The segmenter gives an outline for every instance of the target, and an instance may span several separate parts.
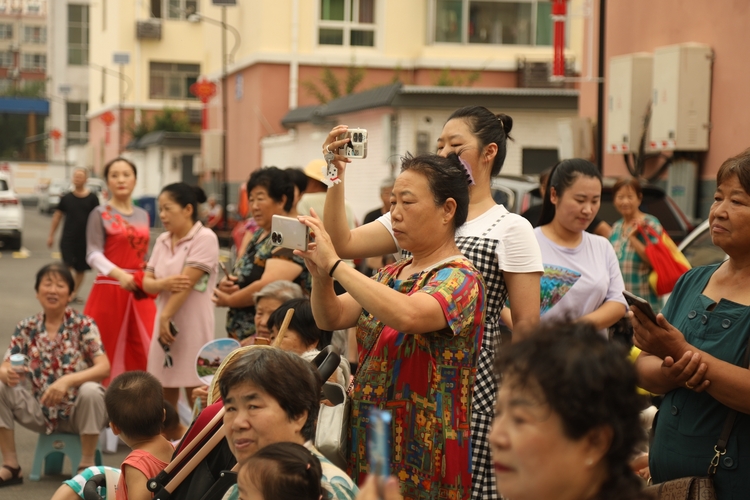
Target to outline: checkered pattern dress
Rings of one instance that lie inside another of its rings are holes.
[[[651,266],[640,257],[628,238],[629,230],[623,230],[623,218],[613,224],[610,239],[618,259],[623,280],[626,290],[648,301],[656,313],[660,311],[661,305],[658,297],[649,284],[649,276],[652,270]],[[652,228],[660,236],[664,230],[657,218],[645,213],[644,220],[645,224]],[[645,244],[642,234],[637,235],[639,241]]]
[[[472,487],[471,500],[501,500],[497,490],[489,443],[489,439],[494,413],[497,385],[493,367],[494,350],[500,343],[500,313],[506,302],[508,294],[504,278],[498,262],[496,250],[499,240],[486,237],[507,216],[507,212],[501,216],[479,236],[456,236],[456,243],[460,251],[479,271],[485,281],[486,305],[486,316],[475,381],[472,414],[470,426],[472,447]],[[407,258],[411,256],[410,252],[402,251],[402,257]]]

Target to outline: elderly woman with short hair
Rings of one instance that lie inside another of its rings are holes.
[[[104,352],[98,328],[92,319],[67,306],[74,287],[74,280],[66,265],[54,263],[42,267],[36,276],[35,291],[43,311],[20,322],[12,335],[10,346],[0,367],[0,449],[4,464],[0,471],[0,487],[23,483],[14,440],[14,422],[17,421],[26,428],[41,433],[63,432],[81,434],[82,455],[79,470],[93,464],[96,446],[100,431],[108,424],[104,400],[104,389],[99,383],[110,375],[110,364]],[[28,358],[28,365],[20,369],[11,366],[10,358],[17,353]],[[22,383],[28,377],[29,385]]]
[[[384,267],[371,280],[341,262],[322,223],[317,217],[301,217],[314,233],[315,241],[303,255],[313,278],[311,301],[315,320],[319,327],[329,330],[358,326],[359,363],[352,394],[350,471],[358,482],[362,482],[368,470],[366,452],[368,413],[371,408],[382,408],[392,413],[391,450],[391,467],[398,473],[404,498],[469,498],[471,491],[471,460],[470,429],[474,380],[485,315],[485,285],[480,273],[461,253],[455,243],[455,232],[467,220],[469,200],[467,173],[457,156],[424,155],[405,159],[391,195],[391,216],[394,233],[400,247],[411,252],[412,257]],[[349,292],[337,297],[332,286],[334,277]]]
[[[643,350],[636,363],[640,386],[651,392],[665,395],[656,423],[653,443],[650,449],[649,466],[653,481],[657,483],[688,476],[704,476],[713,460],[719,465],[713,478],[717,497],[723,500],[744,499],[750,490],[750,381],[746,355],[750,330],[750,287],[746,286],[750,278],[750,149],[723,162],[717,174],[717,185],[709,215],[711,241],[728,255],[728,260],[718,264],[694,268],[680,278],[655,324],[638,310],[631,307],[635,344]],[[738,411],[724,452],[720,456],[715,449],[730,411]]]

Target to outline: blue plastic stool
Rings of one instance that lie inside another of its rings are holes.
[[[72,471],[72,475],[75,475],[81,460],[82,454],[80,436],[76,434],[60,433],[54,433],[49,435],[44,434],[40,434],[37,444],[33,463],[29,479],[33,481],[39,481],[41,477],[43,462],[44,464],[44,474],[49,475],[62,474],[64,456],[67,455],[71,463]],[[97,445],[95,456],[95,465],[102,465],[101,453]]]

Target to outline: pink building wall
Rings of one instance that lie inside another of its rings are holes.
[[[747,37],[750,26],[750,2],[741,0],[723,1],[681,0],[608,0],[607,5],[606,46],[606,66],[611,57],[642,51],[653,52],[657,47],[687,42],[707,43],[713,50],[715,57],[713,68],[711,102],[711,129],[709,139],[709,151],[705,154],[701,174],[702,181],[714,180],[718,168],[725,159],[750,147],[750,93],[747,89],[750,78],[750,67],[747,63]],[[579,113],[596,121],[597,83],[582,83],[579,104]],[[621,155],[604,154],[604,171],[605,175],[626,175]],[[597,47],[594,47],[594,75],[596,71]],[[595,32],[594,39],[596,45],[599,36]],[[598,21],[598,9],[593,18]],[[605,81],[605,97],[608,85]],[[607,119],[605,101],[605,124]],[[595,1],[597,9],[600,1]]]

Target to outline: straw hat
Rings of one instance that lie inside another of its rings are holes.
[[[324,176],[323,172],[328,163],[322,159],[316,159],[309,162],[303,170],[304,174],[308,177],[319,182],[323,182]]]

